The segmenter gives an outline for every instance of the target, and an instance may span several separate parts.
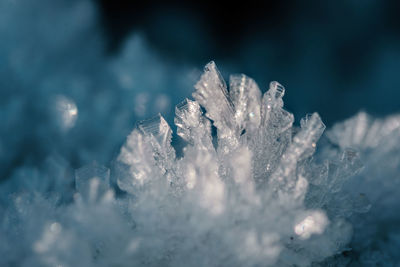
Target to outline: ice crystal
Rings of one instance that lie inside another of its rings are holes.
[[[105,56],[93,1],[81,0],[52,1],[0,0],[0,117],[2,122],[0,128],[0,266],[322,266],[396,266],[400,264],[399,196],[400,180],[400,115],[377,119],[363,112],[335,125],[324,134],[325,127],[317,113],[307,115],[295,126],[293,114],[284,109],[285,88],[277,82],[271,82],[268,88],[259,88],[254,80],[242,74],[232,75],[226,83],[214,63],[209,62],[195,88],[192,99],[186,99],[175,107],[175,128],[166,123],[172,120],[170,104],[190,94],[193,72],[184,67],[165,62],[150,52],[142,39],[135,35],[127,39],[119,55]],[[138,123],[132,131],[132,122],[152,116],[159,112],[163,114]],[[307,100],[304,96],[299,104],[306,107]],[[171,144],[177,140],[184,148]]]
[[[400,117],[396,115],[383,119],[375,119],[364,113],[336,125],[324,135],[325,126],[317,112],[307,115],[300,122],[300,127],[294,126],[294,116],[283,108],[284,87],[277,82],[271,82],[267,91],[263,95],[254,80],[242,74],[231,76],[227,85],[214,62],[209,62],[195,88],[192,99],[186,99],[175,107],[176,134],[186,143],[182,153],[177,153],[171,142],[173,136],[172,129],[161,115],[138,123],[128,136],[118,155],[108,168],[95,162],[73,171],[68,162],[58,155],[52,155],[38,170],[24,165],[1,185],[0,266],[328,266],[398,264],[400,259],[395,248],[399,243],[400,230],[398,226],[385,227],[389,222],[398,220],[397,212],[400,157]],[[72,127],[78,111],[73,101],[62,96],[56,104],[66,131]]]
[[[145,204],[159,211],[156,219],[137,224],[137,233],[160,229],[158,234],[147,238],[146,242],[163,244],[160,256],[168,255],[163,264],[174,266],[187,262],[193,265],[232,266],[276,265],[281,266],[307,266],[348,250],[353,230],[350,221],[369,211],[371,205],[365,193],[349,194],[342,192],[344,184],[357,176],[363,167],[357,151],[343,145],[343,150],[332,149],[326,146],[319,155],[322,161],[312,157],[325,127],[317,113],[302,118],[300,130],[293,127],[293,115],[283,109],[284,86],[272,81],[269,89],[262,97],[257,85],[251,78],[244,75],[234,75],[230,77],[229,90],[213,61],[206,66],[193,94],[195,101],[187,99],[176,107],[175,121],[177,132],[187,143],[181,158],[177,158],[170,144],[171,129],[160,116],[142,123],[131,133],[121,151],[119,168],[131,169],[117,179],[120,188],[130,193],[138,205],[130,212],[140,218]],[[217,143],[212,143],[211,124],[217,128]],[[329,135],[333,143],[336,135],[348,132],[332,130]],[[360,127],[356,124],[356,131],[367,130]],[[206,110],[204,115],[201,106]],[[188,252],[195,248],[196,252]],[[207,255],[206,259],[199,255]]]

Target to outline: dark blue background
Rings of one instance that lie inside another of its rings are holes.
[[[304,1],[299,0],[226,2],[222,1],[157,1],[99,0],[101,10],[103,27],[108,37],[108,48],[111,53],[118,51],[120,45],[129,32],[134,31],[142,32],[153,48],[164,57],[175,62],[189,62],[196,66],[201,66],[211,59],[216,61],[225,74],[232,72],[242,72],[254,78],[265,91],[268,81],[277,80],[287,87],[287,92],[285,104],[298,117],[317,110],[328,125],[348,117],[361,110],[380,116],[400,111],[400,77],[399,73],[400,61],[400,2],[395,0],[383,1],[372,0]]]

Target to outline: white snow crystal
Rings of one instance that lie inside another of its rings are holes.
[[[343,266],[352,262],[362,265],[388,262],[399,263],[394,247],[399,244],[400,231],[397,226],[381,229],[390,221],[397,220],[398,195],[394,185],[399,185],[400,118],[396,115],[382,120],[376,120],[363,113],[335,126],[324,136],[325,125],[317,113],[310,114],[300,121],[300,127],[293,126],[294,116],[283,108],[284,87],[277,82],[271,82],[267,91],[263,95],[254,80],[242,74],[231,75],[228,87],[214,62],[209,62],[195,87],[194,100],[186,99],[175,107],[177,134],[185,143],[182,154],[177,153],[171,143],[173,136],[172,129],[161,115],[139,122],[128,136],[116,159],[107,168],[95,162],[75,170],[75,181],[70,165],[59,156],[53,155],[39,168],[24,166],[14,173],[13,177],[0,186],[0,213],[2,220],[0,227],[0,266],[39,266]],[[71,127],[78,111],[72,100],[63,98],[59,104],[66,126]],[[159,109],[167,108],[169,100],[162,96],[158,102]],[[133,81],[124,77],[123,82],[128,88]],[[212,126],[216,127],[216,136],[213,135]],[[388,238],[380,238],[382,231]]]

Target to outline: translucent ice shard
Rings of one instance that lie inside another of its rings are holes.
[[[162,116],[159,115],[151,119],[139,122],[138,127],[145,135],[149,137],[154,148],[158,153],[162,154],[166,157],[174,157],[175,152],[171,145],[172,131],[168,124]]]
[[[326,127],[317,113],[312,113],[314,114],[309,114],[304,118],[300,122],[301,128],[302,130],[294,137],[293,142],[296,147],[295,151],[298,156],[307,157],[313,154],[315,150],[317,141],[318,141],[324,131]]]
[[[270,181],[271,185],[278,187],[282,190],[292,193],[292,190],[296,187],[297,179],[297,165],[299,162],[307,157],[311,156],[315,149],[316,143],[322,134],[325,128],[325,126],[317,113],[306,116],[301,122],[301,130],[293,139],[293,141],[282,156],[278,167],[271,177]]]
[[[135,129],[131,133],[127,138],[125,145],[121,149],[121,151],[118,157],[118,160],[128,166],[129,171],[129,175],[124,175],[118,178],[118,186],[123,190],[134,193],[138,186],[142,185],[154,178],[160,176],[155,167],[157,165],[153,156],[153,150],[150,144],[146,139],[142,133]]]
[[[262,100],[261,115],[261,123],[263,128],[272,131],[276,135],[286,130],[291,127],[294,120],[293,115],[283,109],[283,102],[282,98],[285,92],[285,89],[282,85],[275,81],[270,83],[269,90],[265,93]]]
[[[139,122],[137,128],[128,137],[126,143],[122,148],[118,160],[123,163],[129,168],[129,175],[123,175],[118,179],[118,183],[121,188],[129,192],[134,192],[138,185],[143,185],[149,182],[159,180],[165,175],[166,180],[172,183],[176,182],[175,165],[175,151],[171,144],[172,132],[168,124],[162,116],[159,115],[154,118],[144,121]]]
[[[277,82],[270,82],[269,90],[263,95],[260,113],[261,114],[259,132],[253,139],[250,146],[254,152],[254,162],[255,178],[257,182],[264,183],[267,177],[276,169],[278,161],[290,143],[292,134],[291,129],[294,119],[293,115],[283,109],[283,103],[282,98],[284,94],[285,90],[283,86]]]
[[[195,101],[187,99],[176,106],[175,111],[176,115],[174,121],[177,128],[177,134],[189,143],[194,145],[198,145],[208,149],[213,149],[212,141],[211,136],[211,128],[210,121],[203,117],[199,104]]]
[[[172,177],[174,172],[175,151],[171,144],[172,135],[172,131],[169,125],[161,115],[160,115],[148,120],[142,121],[138,124],[138,128],[143,132],[145,137],[149,141],[152,146],[153,150],[153,156],[157,166],[159,167],[163,174],[166,173],[169,181],[177,177]]]
[[[219,150],[223,153],[228,153],[228,147],[233,147],[238,144],[238,129],[236,125],[234,113],[235,114],[233,105],[228,93],[226,84],[214,62],[212,61],[205,66],[204,72],[200,79],[195,86],[196,90],[193,94],[193,96],[199,104],[203,106],[206,110],[206,116],[211,119],[218,130],[218,137],[220,140],[219,145],[220,143]]]
[[[261,93],[257,85],[253,80],[245,75],[242,74],[238,75],[230,75],[230,98],[231,98],[235,108],[235,119],[240,131],[244,131],[252,133],[259,127],[260,121],[260,115]]]
[[[214,62],[212,61],[205,66],[204,73],[196,84],[195,86],[196,90],[193,94],[193,96],[201,105],[205,107],[207,112],[206,116],[213,120],[216,127],[222,131],[226,128],[230,129],[234,129],[234,123],[233,118],[234,110],[227,91],[227,87],[225,82],[217,68]]]

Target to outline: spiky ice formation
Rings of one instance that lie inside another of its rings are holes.
[[[310,158],[314,152],[317,142],[325,128],[316,112],[302,120],[301,129],[295,133],[292,129],[293,115],[283,109],[284,87],[276,82],[272,82],[269,89],[262,98],[257,85],[252,79],[244,75],[231,75],[229,92],[226,84],[214,63],[210,62],[205,68],[204,74],[195,86],[196,90],[193,94],[195,101],[187,100],[177,106],[175,122],[178,128],[178,135],[188,142],[182,158],[159,156],[176,153],[171,152],[170,139],[170,129],[160,117],[144,124],[155,131],[145,131],[141,124],[132,133],[121,151],[120,160],[128,171],[118,179],[118,184],[141,204],[132,206],[131,214],[136,218],[138,233],[159,229],[157,234],[141,238],[149,247],[153,243],[162,243],[161,255],[168,254],[167,265],[178,266],[185,262],[191,265],[232,266],[277,265],[307,265],[343,250],[349,238],[349,228],[339,229],[335,220],[330,224],[322,205],[309,209],[304,201],[310,177],[316,178],[318,165],[310,167]],[[217,143],[213,145],[210,124],[209,118],[217,129]],[[321,246],[311,239],[315,235],[326,244]],[[145,209],[146,205],[156,207],[157,213]],[[151,213],[154,220],[141,220]],[[162,136],[161,142],[153,142],[158,136]],[[335,231],[335,237],[323,232]],[[200,104],[207,111],[203,116]],[[145,168],[142,172],[134,171]]]
[[[400,227],[393,226],[382,231],[382,227],[399,218],[397,214],[389,211],[397,208],[398,199],[395,185],[399,185],[400,118],[396,115],[383,120],[374,120],[364,113],[335,126],[319,141],[326,128],[317,113],[306,116],[300,123],[300,128],[293,126],[294,116],[283,108],[284,86],[272,81],[269,90],[262,96],[257,84],[245,75],[231,75],[228,87],[213,62],[209,62],[195,87],[194,100],[186,99],[175,108],[177,134],[187,143],[180,157],[171,144],[172,129],[161,115],[139,123],[127,138],[111,170],[94,162],[75,171],[75,190],[71,180],[72,171],[65,160],[53,156],[40,170],[23,168],[0,187],[2,224],[0,230],[0,266],[295,266],[345,266],[349,264],[372,265],[399,263],[399,258],[394,249],[399,242]],[[217,136],[212,135],[211,126],[216,126]]]

